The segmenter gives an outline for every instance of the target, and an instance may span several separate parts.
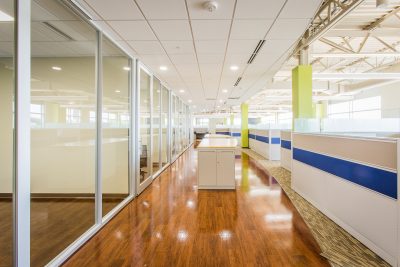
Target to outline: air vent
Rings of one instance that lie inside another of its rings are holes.
[[[84,16],[86,20],[91,21],[93,20],[89,13],[80,6],[79,6],[76,4],[71,0],[62,0],[64,5],[65,6],[69,8],[75,13],[79,16]]]
[[[238,100],[241,98],[237,97],[230,97],[227,99],[232,100]]]
[[[75,40],[73,38],[62,31],[53,25],[48,22],[41,22],[53,31],[58,34],[65,38],[69,41]]]
[[[215,101],[217,99],[215,98],[206,98],[207,101]]]
[[[242,77],[239,77],[235,83],[234,86],[236,87],[239,83],[241,81]]]
[[[265,42],[265,40],[260,40],[252,54],[249,59],[247,63],[250,64],[253,62],[259,51],[261,49]]]

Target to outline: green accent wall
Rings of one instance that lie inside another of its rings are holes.
[[[315,111],[313,110],[312,93],[312,65],[299,65],[292,70],[292,98],[293,120],[300,118],[313,118]]]
[[[249,141],[248,136],[248,104],[244,103],[242,103],[241,106],[241,145],[243,148],[247,148],[248,146]]]

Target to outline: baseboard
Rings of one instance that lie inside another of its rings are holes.
[[[95,198],[95,194],[93,193],[31,193],[31,198],[60,198],[64,199],[71,198]],[[126,198],[129,194],[124,194],[106,193],[108,194],[103,194],[103,199],[122,199]],[[6,198],[4,199],[12,198],[13,194],[11,193],[0,193],[0,198]]]

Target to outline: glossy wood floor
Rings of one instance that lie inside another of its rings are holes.
[[[81,235],[94,225],[95,216],[94,211],[94,199],[64,198],[34,198],[31,203],[31,267],[40,267],[45,265],[56,256]],[[12,267],[12,204],[11,199],[0,199],[0,267]],[[103,202],[103,213],[106,214],[119,203],[123,199],[108,199]]]
[[[273,266],[329,266],[326,260],[319,255],[320,250],[304,222],[276,181],[244,154],[238,159],[236,169],[237,191],[197,190],[196,177],[197,155],[194,148],[190,149],[146,189],[142,194],[129,204],[107,225],[82,248],[66,262],[64,266]]]

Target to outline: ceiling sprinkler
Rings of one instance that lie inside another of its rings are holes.
[[[218,3],[215,1],[208,1],[204,3],[203,6],[206,9],[210,12],[212,13],[213,12],[218,8]]]

